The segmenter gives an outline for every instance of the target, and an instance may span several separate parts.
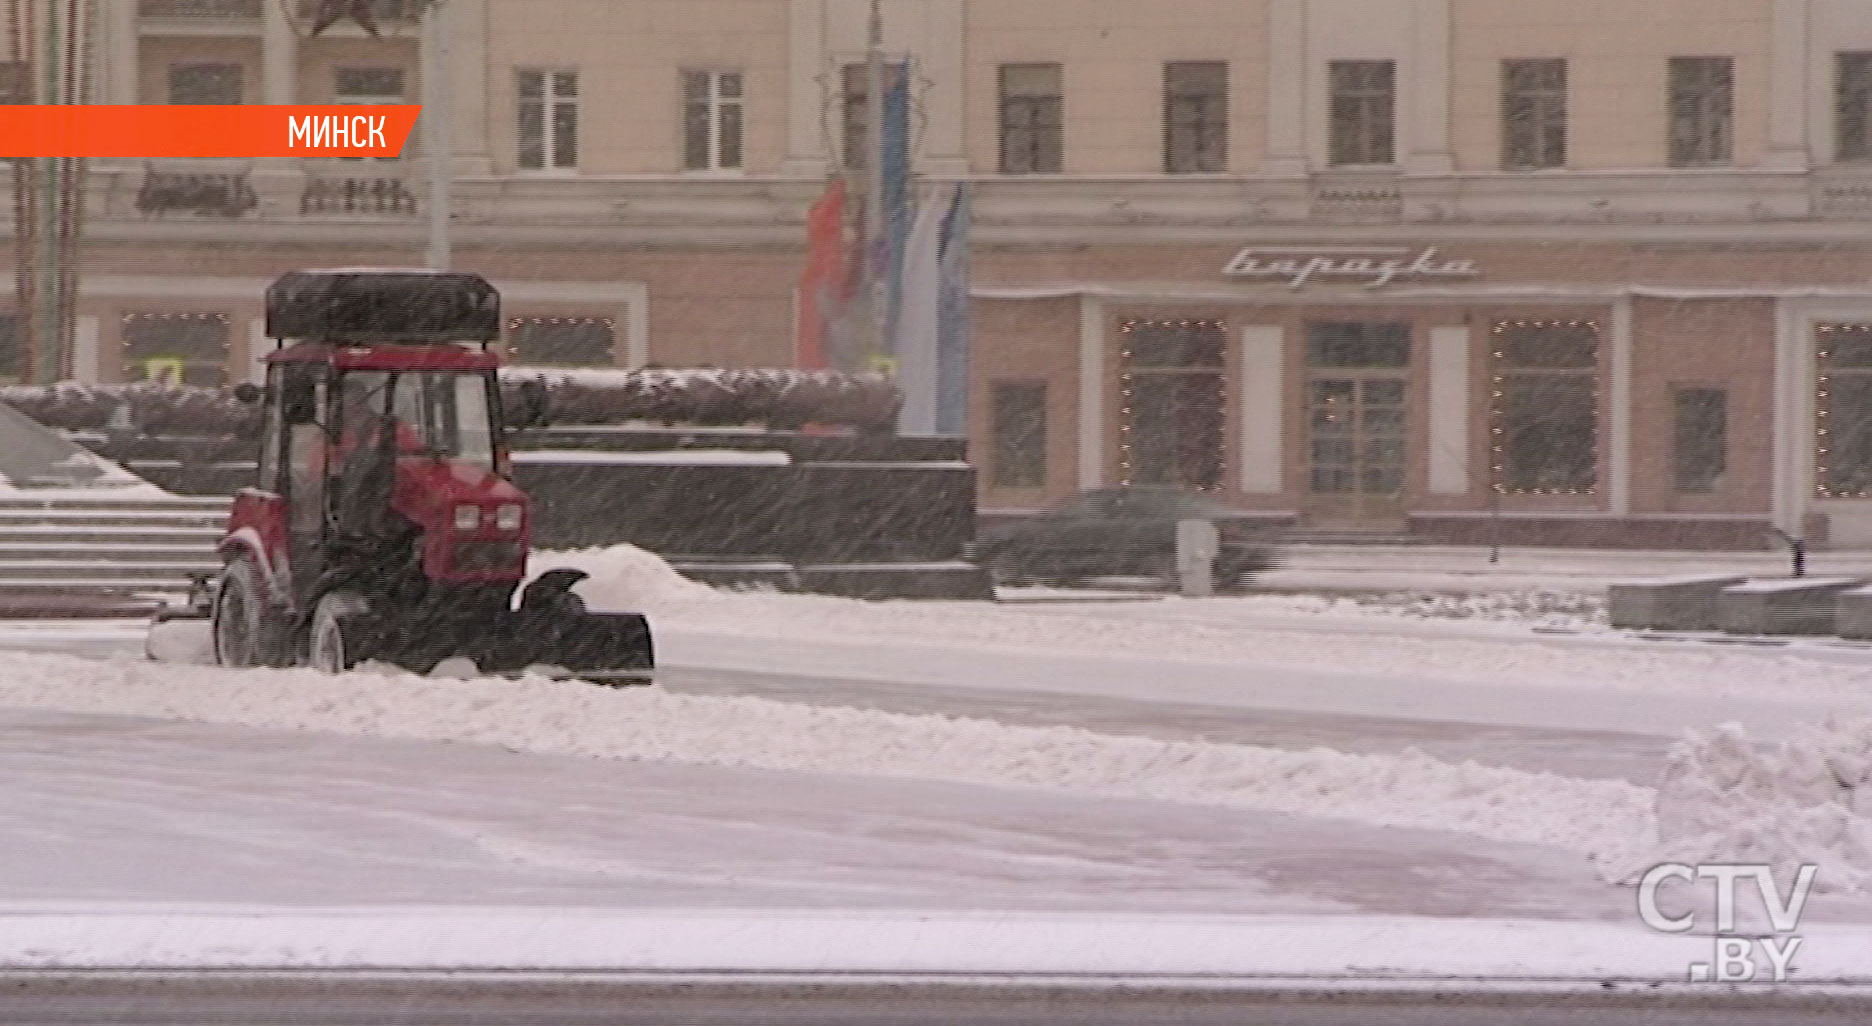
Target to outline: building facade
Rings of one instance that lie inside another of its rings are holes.
[[[1872,5],[1859,0],[1156,0],[884,0],[886,49],[912,73],[915,172],[925,180],[975,182],[971,440],[986,510],[1029,509],[1090,486],[1176,482],[1310,530],[1552,543],[1762,546],[1770,527],[1833,546],[1872,546]],[[423,81],[447,74],[454,105],[455,263],[494,279],[508,300],[510,347],[528,363],[788,366],[808,209],[863,132],[864,0],[452,0],[449,55],[425,53],[401,0],[381,0],[385,39],[346,27],[305,39],[301,0],[102,0],[99,97],[108,102],[421,102]],[[262,349],[259,299],[265,280],[293,266],[420,263],[426,162],[418,137],[396,162],[97,163],[91,173],[79,334],[69,376],[99,382],[161,374],[210,384],[250,376]]]

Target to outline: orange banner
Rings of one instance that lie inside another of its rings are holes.
[[[0,105],[0,159],[44,157],[127,159],[200,158],[400,157],[421,110],[420,105],[233,105]]]

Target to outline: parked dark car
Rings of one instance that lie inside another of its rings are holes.
[[[977,541],[976,558],[993,572],[998,583],[1069,585],[1100,577],[1152,577],[1173,585],[1177,578],[1176,543],[1178,522],[1195,518],[1216,524],[1221,544],[1215,567],[1216,590],[1235,590],[1249,585],[1257,574],[1274,566],[1277,533],[1259,519],[1196,494],[1168,487],[1130,486],[1085,491],[1028,519],[985,530]]]

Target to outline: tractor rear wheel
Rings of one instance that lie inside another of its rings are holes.
[[[320,671],[333,674],[348,672],[362,661],[362,654],[358,649],[355,630],[347,630],[348,622],[368,611],[368,605],[361,595],[347,591],[333,591],[321,598],[314,612],[309,639],[309,664]]]
[[[215,595],[212,610],[214,652],[217,664],[230,667],[280,667],[290,664],[285,625],[269,604],[263,579],[249,557],[239,555],[227,566]]]

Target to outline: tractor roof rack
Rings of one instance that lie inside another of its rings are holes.
[[[481,343],[484,348],[501,337],[500,294],[479,274],[414,269],[354,268],[288,272],[267,289],[266,297],[266,328],[269,338],[323,343]]]

